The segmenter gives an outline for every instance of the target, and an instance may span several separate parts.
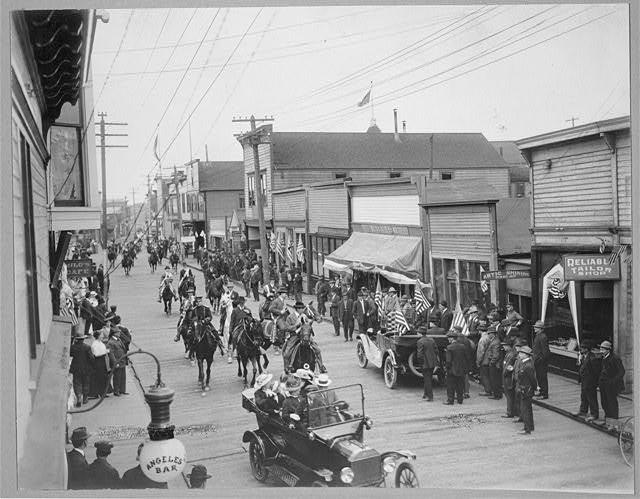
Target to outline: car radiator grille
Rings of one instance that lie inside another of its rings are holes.
[[[353,486],[370,485],[376,485],[380,483],[383,478],[383,475],[381,467],[381,460],[379,455],[356,461],[351,464],[351,467],[354,473],[354,479],[351,485]]]

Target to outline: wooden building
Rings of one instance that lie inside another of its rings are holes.
[[[223,242],[228,240],[232,236],[229,231],[235,211],[238,224],[243,222],[245,214],[244,174],[243,163],[239,161],[212,161],[210,162],[199,162],[199,190],[204,199],[205,216],[207,223],[206,227],[208,248],[222,248]]]
[[[59,281],[65,278],[64,261],[74,231],[99,229],[101,214],[95,146],[93,97],[90,60],[97,18],[108,21],[108,15],[91,10],[58,10],[54,11],[14,11],[11,15],[11,76],[11,113],[4,117],[11,128],[10,178],[3,183],[2,196],[3,237],[14,243],[5,245],[7,295],[14,297],[14,306],[7,310],[3,307],[3,322],[13,334],[4,335],[3,347],[15,362],[15,438],[3,439],[3,451],[16,455],[19,464],[17,473],[18,487],[29,489],[66,489],[65,434],[67,402],[69,394],[68,374],[71,321],[59,315]]]
[[[632,243],[630,121],[628,116],[587,124],[523,139],[517,142],[531,169],[532,187],[530,227],[533,235],[531,254],[531,283],[534,315],[545,319],[555,367],[572,372],[576,372],[577,346],[583,339],[591,339],[598,344],[604,340],[612,341],[614,350],[623,360],[630,381],[632,375],[633,357],[632,284],[630,255]]]

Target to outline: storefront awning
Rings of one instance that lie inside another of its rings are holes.
[[[422,277],[422,238],[416,237],[354,232],[347,241],[324,259],[324,267],[329,270],[340,272],[356,270],[381,274],[391,281],[402,284],[415,284],[415,280]]]

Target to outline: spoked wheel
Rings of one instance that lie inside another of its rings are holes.
[[[417,476],[413,467],[409,462],[403,462],[398,465],[396,472],[395,480],[395,484],[396,488],[419,488],[419,482]]]
[[[398,377],[397,371],[393,364],[391,357],[387,356],[385,359],[383,367],[384,373],[384,377],[385,383],[388,388],[393,389],[397,383],[397,375]]]
[[[361,368],[366,368],[368,364],[368,360],[366,354],[363,343],[361,339],[359,339],[356,345],[356,354],[357,352],[358,363]]]
[[[629,467],[633,467],[634,457],[634,418],[631,417],[626,420],[621,429],[618,438],[619,445],[624,461]]]
[[[264,463],[265,457],[262,445],[254,439],[250,443],[249,452],[250,462],[252,473],[255,479],[260,482],[263,482],[267,479],[268,473],[267,469],[264,467]]]

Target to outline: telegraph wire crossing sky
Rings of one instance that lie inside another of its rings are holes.
[[[95,114],[106,111],[108,122],[127,122],[117,130],[128,134],[126,149],[108,149],[107,158],[108,198],[130,197],[133,188],[138,202],[147,193],[147,174],[152,178],[159,172],[154,154],[155,138],[164,174],[196,157],[205,160],[205,143],[210,161],[242,160],[242,150],[234,135],[248,130],[248,123],[232,123],[232,117],[273,116],[275,131],[365,132],[373,114],[382,132],[394,131],[393,108],[398,109],[399,122],[406,121],[407,132],[481,132],[490,140],[511,140],[630,113],[628,6],[611,4],[529,5],[400,6],[217,8],[175,8],[109,10],[110,23],[97,25],[92,60]],[[357,106],[371,88],[370,105]]]

